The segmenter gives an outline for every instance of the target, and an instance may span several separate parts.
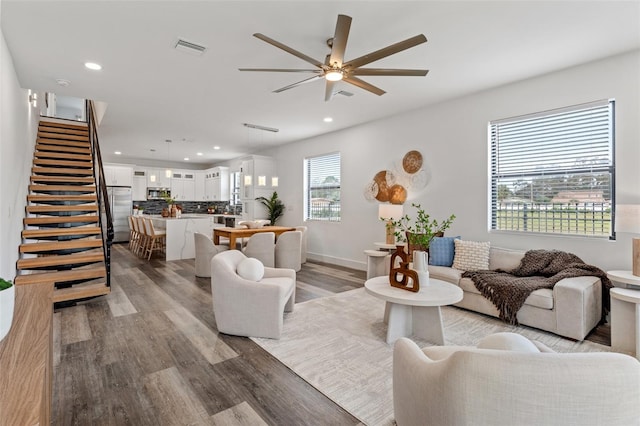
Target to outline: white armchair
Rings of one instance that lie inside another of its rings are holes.
[[[296,272],[301,270],[301,249],[302,233],[299,231],[288,231],[281,234],[278,238],[275,244],[275,268],[287,268],[294,269]]]
[[[195,256],[195,275],[198,277],[211,277],[211,260],[213,256],[220,252],[229,249],[225,246],[215,245],[209,237],[200,233],[194,232]]]
[[[237,274],[238,267],[247,257],[239,250],[230,250],[217,254],[211,261],[211,287],[213,302],[213,308],[218,331],[224,333],[233,335],[272,338],[280,338],[283,324],[283,313],[293,311],[295,300],[296,276],[295,271],[288,269],[279,269],[264,267],[264,274],[262,278],[256,281],[246,279]]]
[[[406,338],[400,338],[395,343],[393,359],[393,395],[395,420],[398,426],[427,425],[640,425],[640,363],[631,356],[614,353],[547,353],[520,335],[530,344],[529,348],[490,349],[466,347],[428,347],[421,350],[414,342]]]
[[[274,255],[275,241],[275,234],[272,232],[263,232],[251,235],[248,240],[246,245],[243,250],[244,254],[248,257],[259,259],[265,267],[274,267],[275,259]]]

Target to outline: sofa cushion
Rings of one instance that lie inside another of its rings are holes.
[[[434,237],[429,244],[429,265],[444,266],[450,267],[453,263],[455,250],[454,245],[454,239],[460,239],[460,235],[455,237]]]
[[[525,301],[524,304],[543,309],[551,310],[554,306],[553,293],[552,289],[539,289],[532,292]],[[470,278],[461,278],[458,284],[463,291],[468,293],[481,294],[475,286],[473,282]],[[431,272],[431,267],[429,271]]]
[[[478,270],[485,270],[489,269],[489,262],[490,242],[481,242],[461,240],[454,240],[455,250],[454,260],[452,266],[457,269],[465,271]]]
[[[264,274],[264,265],[258,259],[252,258],[246,258],[238,263],[236,271],[238,275],[244,279],[252,281],[259,281],[263,278]]]
[[[464,272],[450,267],[430,265],[428,267],[430,278],[438,279],[449,282],[453,284],[458,285],[462,274]]]
[[[518,267],[524,255],[524,251],[512,250],[495,247],[491,247],[489,259],[489,269],[494,270],[500,269],[506,271],[510,271]]]

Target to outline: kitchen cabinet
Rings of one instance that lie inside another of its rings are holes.
[[[174,170],[171,179],[171,196],[177,201],[195,201],[196,194],[195,193],[195,172],[183,170]]]
[[[156,188],[171,188],[171,176],[167,177],[166,174],[166,169],[162,168],[146,168],[147,178],[147,187]]]
[[[195,174],[195,201],[205,201],[207,200],[205,192],[205,178],[207,173],[204,171],[196,171]]]
[[[205,178],[205,197],[207,201],[229,201],[230,192],[229,189],[229,167],[215,167],[206,171]]]
[[[132,186],[133,181],[132,172],[132,167],[117,165],[108,164],[104,164],[103,169],[105,178],[105,182],[107,186]]]
[[[132,196],[133,201],[145,201],[147,198],[147,174],[145,169],[134,168],[133,171]]]
[[[266,214],[262,205],[255,201],[255,198],[260,197],[270,198],[273,192],[277,187],[277,176],[274,158],[262,156],[251,156],[241,159],[240,182],[240,189],[241,199],[243,206],[243,211],[242,215],[244,220],[253,220],[263,218]]]

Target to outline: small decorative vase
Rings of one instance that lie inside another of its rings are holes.
[[[1,342],[9,332],[12,324],[14,310],[15,298],[15,285],[13,285],[7,289],[0,291],[0,340]]]
[[[171,205],[170,210],[170,216],[172,217],[176,217],[177,213],[177,207],[176,209],[175,205]]]

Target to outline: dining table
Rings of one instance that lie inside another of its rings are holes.
[[[229,249],[236,249],[236,242],[237,238],[243,238],[250,237],[256,233],[267,232],[274,232],[276,239],[281,234],[288,231],[295,231],[297,228],[282,226],[265,226],[258,228],[249,228],[239,227],[235,228],[229,227],[218,227],[213,229],[213,240],[214,244],[219,245],[220,243],[220,237],[225,237],[229,239]]]

